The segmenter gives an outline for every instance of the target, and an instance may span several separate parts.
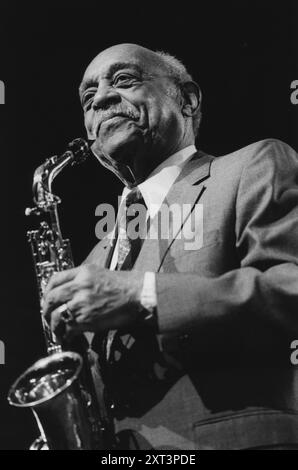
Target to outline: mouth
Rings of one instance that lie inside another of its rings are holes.
[[[113,121],[123,120],[133,120],[132,117],[125,114],[116,114],[105,118],[101,119],[96,126],[96,136],[98,136],[102,124]]]

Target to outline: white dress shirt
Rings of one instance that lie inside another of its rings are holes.
[[[196,151],[195,145],[190,145],[170,156],[157,167],[148,177],[145,181],[137,186],[141,192],[147,208],[147,217],[153,219],[160,209],[164,200],[175,181],[181,173],[183,167],[186,163],[193,156]],[[146,272],[144,276],[142,293],[141,294],[141,302],[145,308],[153,307],[157,305],[155,278],[155,273]],[[110,269],[114,270],[117,264],[118,254],[118,239],[116,244],[110,265]],[[127,196],[131,190],[125,186],[121,198],[121,203]]]

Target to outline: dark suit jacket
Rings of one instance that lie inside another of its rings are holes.
[[[193,212],[195,204],[203,204],[203,245],[194,250],[186,250],[183,230],[167,239],[146,239],[133,269],[141,272],[156,271],[159,332],[157,337],[144,328],[122,337],[131,340],[118,359],[110,368],[101,363],[104,375],[108,383],[108,391],[115,401],[116,427],[122,436],[129,435],[124,430],[131,429],[140,447],[160,449],[239,449],[285,443],[298,443],[298,369],[290,363],[290,344],[298,335],[298,157],[293,149],[278,140],[265,140],[248,146],[231,154],[216,158],[199,151],[186,165],[166,197],[166,204],[189,204]],[[86,261],[107,267],[111,250],[110,238],[106,237],[93,250]],[[94,348],[101,354],[94,340]]]

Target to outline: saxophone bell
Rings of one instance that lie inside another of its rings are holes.
[[[38,442],[46,443],[48,449],[61,450],[65,449],[72,450],[93,449],[93,439],[87,411],[88,405],[80,387],[79,378],[83,363],[81,356],[73,352],[61,352],[39,360],[23,374],[17,380],[12,386],[7,399],[11,405],[22,408],[30,408],[34,414],[41,432],[41,438]]]

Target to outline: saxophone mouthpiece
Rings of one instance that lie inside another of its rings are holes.
[[[73,157],[72,163],[73,165],[78,164],[79,164],[85,161],[90,154],[90,151],[88,143],[83,139],[81,138],[76,138],[71,142],[69,143],[68,148],[71,153],[72,153],[72,159]]]

